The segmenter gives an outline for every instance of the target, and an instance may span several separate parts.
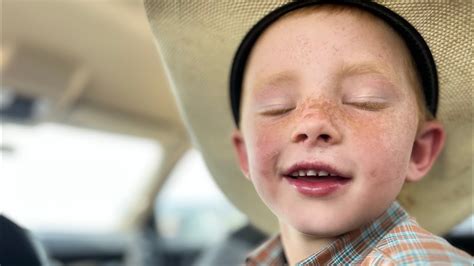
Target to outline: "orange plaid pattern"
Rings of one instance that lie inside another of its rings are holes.
[[[342,236],[328,246],[297,264],[306,266],[327,265],[396,265],[404,264],[419,265],[433,264],[438,265],[474,265],[474,260],[470,255],[452,246],[444,239],[434,235],[420,227],[414,219],[410,217],[398,203],[394,202],[380,217],[370,224]],[[262,245],[249,255],[246,262],[246,266],[260,266],[267,265],[274,266],[287,265],[279,235],[273,237]]]

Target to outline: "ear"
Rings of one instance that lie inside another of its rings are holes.
[[[244,139],[243,138],[242,133],[237,129],[236,128],[232,134],[232,140],[234,148],[234,152],[235,152],[238,159],[238,162],[241,170],[248,180],[249,179],[250,179],[249,175],[248,164],[248,158]]]
[[[446,136],[445,130],[440,122],[436,121],[425,121],[419,130],[413,145],[409,168],[408,170],[407,181],[414,182],[421,180],[430,170],[443,148]]]

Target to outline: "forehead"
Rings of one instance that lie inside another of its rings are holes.
[[[248,78],[263,77],[267,74],[292,69],[303,66],[323,68],[329,70],[336,68],[354,71],[371,71],[384,72],[392,78],[397,79],[397,71],[395,67],[409,60],[409,53],[402,40],[395,31],[380,19],[363,10],[350,7],[323,7],[309,8],[295,11],[286,15],[273,24],[262,34],[251,52],[244,77],[244,89],[247,84]],[[319,69],[312,69],[313,73],[317,73]]]

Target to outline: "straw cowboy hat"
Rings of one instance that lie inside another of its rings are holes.
[[[269,233],[277,229],[277,220],[260,200],[251,183],[244,178],[236,163],[230,136],[236,126],[229,101],[229,81],[232,77],[232,87],[239,80],[238,67],[234,64],[234,73],[230,75],[236,52],[245,36],[254,25],[273,10],[286,4],[289,1],[201,1],[145,0],[145,7],[158,49],[164,63],[182,115],[197,147],[201,150],[208,167],[216,182],[229,199],[243,212],[248,215],[251,222]],[[422,39],[413,45],[423,46],[425,40],[431,52],[420,57],[418,53],[426,52],[423,47],[412,51],[421,74],[429,108],[444,125],[448,136],[444,150],[431,172],[421,182],[406,184],[399,198],[403,206],[427,229],[438,234],[444,233],[472,213],[473,197],[472,167],[473,163],[473,109],[472,105],[473,69],[473,4],[472,0],[456,1],[415,0],[411,1],[389,0],[376,2],[388,8],[408,21],[417,30],[411,35],[421,34]],[[339,2],[370,6],[376,4],[361,0],[340,0]],[[235,115],[239,96],[233,95],[232,100]],[[433,58],[436,65],[431,64]]]

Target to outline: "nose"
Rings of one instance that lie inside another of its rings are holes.
[[[342,135],[340,131],[334,123],[334,114],[330,114],[330,112],[319,110],[310,110],[301,116],[301,119],[298,120],[297,124],[292,133],[291,137],[291,141],[295,143],[303,143],[307,145],[325,147],[339,143],[342,139]]]

